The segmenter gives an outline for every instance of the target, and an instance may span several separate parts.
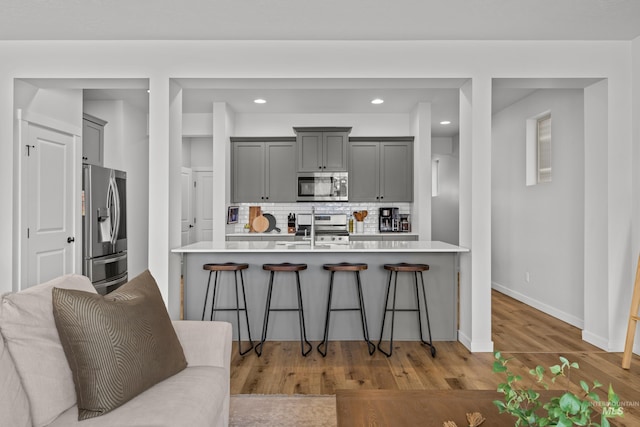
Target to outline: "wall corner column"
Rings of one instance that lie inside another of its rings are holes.
[[[212,215],[213,226],[212,235],[212,241],[217,242],[224,242],[226,239],[226,219],[227,213],[226,208],[230,200],[230,137],[234,130],[234,114],[226,102],[213,102],[213,109],[213,194],[212,198],[213,202]]]
[[[470,253],[460,255],[460,316],[459,341],[473,352],[493,352],[493,343],[491,337],[491,158],[492,151],[491,136],[491,95],[492,83],[491,78],[485,76],[468,81],[460,89],[460,246],[470,248]]]
[[[181,116],[181,91],[173,86],[168,76],[160,75],[150,77],[149,113],[149,243],[148,266],[157,283],[171,317],[176,319],[179,315],[180,258],[178,254],[171,254],[171,249],[180,245],[180,197],[179,182],[181,158],[181,146],[177,144],[173,135],[181,132],[177,116]]]
[[[411,118],[411,126],[414,137],[414,163],[413,167],[414,175],[414,205],[412,218],[414,230],[418,232],[419,236],[419,240],[432,240],[432,203],[431,184],[432,178],[431,171],[432,165],[431,161],[432,157],[431,116],[431,103],[418,103],[412,113]]]
[[[5,279],[0,286],[0,294],[19,290],[18,273],[20,267],[17,263],[17,258],[14,254],[19,248],[19,233],[14,222],[19,201],[16,190],[17,182],[16,172],[14,168],[15,151],[14,126],[14,79],[3,75],[0,79],[0,142],[0,189],[0,193],[10,200],[0,205],[0,235],[4,236],[0,244],[0,251],[3,255],[0,260],[0,271]]]

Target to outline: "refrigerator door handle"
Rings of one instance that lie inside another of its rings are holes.
[[[111,257],[105,260],[95,260],[93,263],[96,265],[101,265],[108,264],[116,262],[123,260],[127,258],[127,254],[125,252],[124,254],[117,257]]]
[[[112,192],[114,205],[114,216],[115,214],[112,238],[112,244],[115,245],[118,239],[119,230],[120,226],[120,216],[121,212],[120,207],[120,197],[114,172],[113,171],[110,180],[110,184],[113,188]]]
[[[100,284],[100,286],[107,287],[118,283],[124,281],[126,281],[126,277],[120,277],[120,278],[104,283]]]

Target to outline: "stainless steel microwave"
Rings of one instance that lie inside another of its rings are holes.
[[[316,172],[302,173],[297,174],[297,201],[348,201],[348,172]]]

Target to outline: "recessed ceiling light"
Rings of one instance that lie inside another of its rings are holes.
[[[451,122],[447,120],[443,120],[445,121],[441,121],[440,124],[443,125],[447,125],[451,124]]]
[[[376,105],[381,104],[385,101],[384,100],[379,98],[378,98],[371,100],[371,103]]]
[[[258,98],[260,99],[256,99],[255,98],[254,103],[259,104],[265,104],[267,101],[264,99],[262,99]]]

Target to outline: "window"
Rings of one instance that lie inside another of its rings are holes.
[[[549,114],[537,119],[537,181],[538,183],[551,181],[552,174],[551,159],[551,115]]]
[[[552,121],[551,112],[548,111],[528,119],[526,122],[526,185],[529,186],[552,181],[551,137],[551,127]]]
[[[434,159],[432,162],[432,197],[435,197],[439,195],[439,159]]]

